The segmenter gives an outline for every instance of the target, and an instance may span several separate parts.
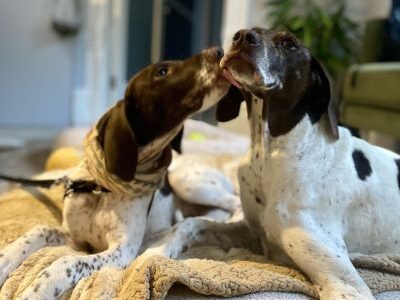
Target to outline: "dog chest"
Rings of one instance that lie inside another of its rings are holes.
[[[86,242],[89,237],[93,234],[94,229],[93,218],[97,210],[99,205],[102,200],[100,195],[92,194],[88,194],[72,194],[66,197],[65,202],[63,222],[63,226],[70,234],[72,239],[77,242],[80,243]]]
[[[73,194],[65,199],[65,207],[64,212],[63,227],[67,229],[73,240],[79,243],[89,243],[92,247],[98,251],[107,249],[107,241],[106,233],[113,229],[119,223],[118,210],[117,199],[112,199],[111,193],[101,194],[86,193],[84,194]]]
[[[254,151],[250,150],[240,165],[238,173],[240,188],[241,200],[244,214],[247,221],[252,228],[257,231],[262,231],[263,225],[263,220],[262,216],[266,201],[264,193],[262,192],[263,172],[263,165],[260,157],[256,158],[256,154]]]

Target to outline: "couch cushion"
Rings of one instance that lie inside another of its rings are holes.
[[[350,67],[345,76],[343,88],[343,103],[346,105],[350,103],[392,110],[398,110],[400,113],[400,62],[392,62],[390,63],[371,63],[355,65]]]
[[[387,110],[365,106],[349,104],[343,106],[342,114],[341,118],[344,124],[357,128],[372,130],[387,134],[396,138],[400,138],[400,113],[392,110]]]

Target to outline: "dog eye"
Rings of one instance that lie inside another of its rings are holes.
[[[283,46],[285,49],[294,50],[298,49],[298,46],[296,42],[293,38],[289,37],[285,37],[279,41],[279,44]]]
[[[293,41],[291,40],[289,41],[285,41],[283,44],[286,49],[295,50],[299,49],[298,48],[297,44]]]
[[[293,50],[297,50],[298,48],[298,44],[296,40],[291,36],[285,33],[278,33],[273,39],[274,43],[282,46],[286,49]]]
[[[156,74],[157,77],[162,77],[168,74],[168,67],[166,66],[160,66],[157,71]]]

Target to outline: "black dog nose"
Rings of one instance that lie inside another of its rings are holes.
[[[260,38],[258,34],[255,31],[251,30],[241,30],[237,32],[236,32],[234,36],[233,37],[233,44],[237,46],[255,46],[259,45]]]
[[[259,38],[257,34],[253,31],[248,31],[245,35],[245,41],[250,45],[258,45],[259,41]]]
[[[239,30],[241,31],[236,32],[233,37],[233,42],[237,42],[236,43],[240,41],[242,37],[242,34],[243,30]]]
[[[221,60],[224,55],[224,51],[221,47],[217,47],[215,51],[215,55],[218,60]]]

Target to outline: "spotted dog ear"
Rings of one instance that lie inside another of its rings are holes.
[[[337,104],[335,100],[333,89],[330,78],[318,60],[313,57],[311,61],[311,74],[313,83],[312,88],[314,90],[313,94],[320,103],[325,106],[328,119],[329,123],[329,128],[332,135],[335,139],[339,139],[338,122],[338,111]]]
[[[126,116],[125,101],[121,100],[109,111],[101,118],[97,125],[98,135],[98,141],[103,150],[105,158],[105,163],[107,171],[117,176],[124,181],[130,181],[134,179],[138,157],[138,147],[135,136]]]
[[[231,120],[235,118],[239,115],[241,103],[244,99],[243,95],[239,89],[233,85],[232,85],[227,93],[219,102],[217,106],[216,117],[219,122],[226,122]]]

